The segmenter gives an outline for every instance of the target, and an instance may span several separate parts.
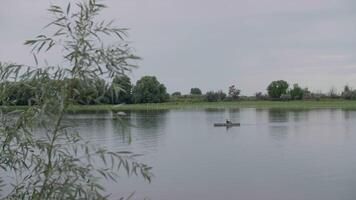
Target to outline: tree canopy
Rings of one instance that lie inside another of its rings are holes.
[[[154,76],[145,76],[138,80],[134,88],[133,89],[133,98],[135,103],[158,103],[167,101],[169,97],[168,93],[166,91],[166,87],[158,81],[156,77]]]
[[[268,94],[271,98],[279,99],[283,94],[287,94],[287,92],[289,85],[286,81],[282,80],[279,80],[271,82],[267,88]]]
[[[202,95],[202,92],[199,88],[195,87],[196,88],[191,88],[190,93],[192,95]]]

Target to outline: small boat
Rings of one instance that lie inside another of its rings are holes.
[[[222,126],[227,127],[236,126],[240,126],[240,123],[214,123],[214,126],[217,127],[221,127]]]

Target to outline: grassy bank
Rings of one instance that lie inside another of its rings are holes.
[[[274,101],[246,101],[224,102],[174,102],[151,104],[141,104],[119,105],[76,105],[71,107],[71,111],[99,111],[112,110],[117,111],[124,110],[151,110],[174,109],[205,109],[209,108],[213,109],[226,108],[269,108],[292,109],[302,109],[325,108],[355,109],[356,109],[356,101],[336,100],[323,100],[319,101],[290,101],[286,102]]]

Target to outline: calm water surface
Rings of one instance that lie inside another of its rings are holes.
[[[123,120],[132,126],[124,128],[117,120],[112,120],[112,113],[94,114],[78,114],[70,116],[77,124],[82,136],[90,140],[95,144],[105,146],[113,150],[128,150],[145,155],[139,159],[154,167],[153,172],[155,176],[150,184],[146,182],[141,178],[134,177],[128,178],[124,176],[120,179],[118,184],[106,183],[109,192],[116,196],[128,195],[132,192],[136,191],[135,199],[150,199],[154,200],[183,199],[202,200],[217,199],[234,200],[238,199],[249,200],[356,200],[356,111],[333,109],[296,110],[240,109],[211,109],[209,110],[177,110],[146,112],[131,112]],[[241,122],[242,126],[227,129],[223,127],[213,127],[213,123],[223,121],[228,118],[235,122]],[[128,144],[130,134],[133,142]]]

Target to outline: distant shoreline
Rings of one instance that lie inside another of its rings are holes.
[[[145,110],[158,110],[181,109],[222,109],[245,108],[272,109],[317,109],[324,108],[347,109],[356,109],[356,101],[350,100],[338,100],[305,100],[283,101],[252,100],[231,101],[211,102],[173,102],[159,103],[137,104],[128,104],[114,105],[110,104],[96,105],[73,105],[68,109],[72,112],[89,111],[95,112],[96,111],[110,111]],[[26,108],[27,106],[12,106],[4,108],[6,109],[13,110],[17,109],[21,110]]]
[[[308,109],[327,108],[350,109],[356,109],[356,101],[346,100],[322,100],[318,101],[314,100],[287,101],[269,101],[261,100],[257,101],[253,100],[243,101],[219,102],[172,102],[160,103],[138,104],[107,105],[74,105],[69,109],[75,112],[76,111],[100,111],[111,110],[115,111],[136,110],[156,110],[179,109],[222,109],[227,108],[231,109],[236,108],[242,108],[279,109]]]

